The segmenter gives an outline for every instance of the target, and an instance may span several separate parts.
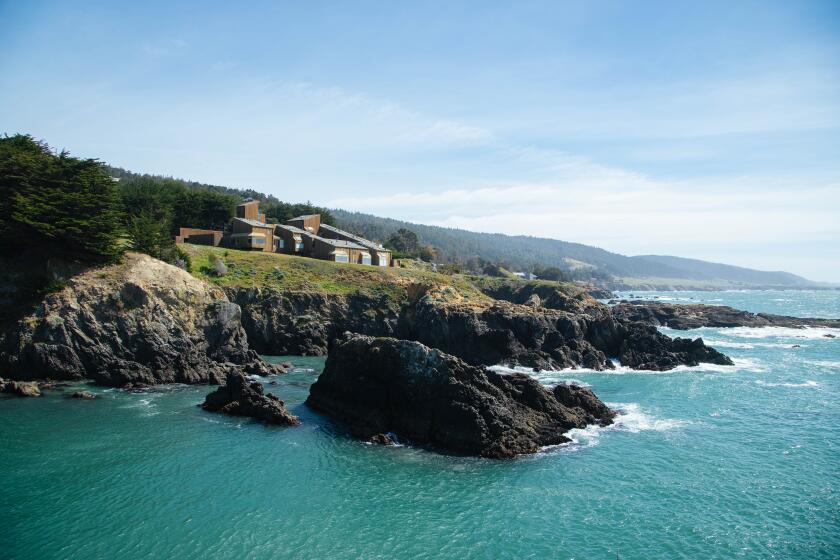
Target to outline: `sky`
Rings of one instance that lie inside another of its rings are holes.
[[[126,169],[266,192],[291,202],[303,201],[417,222],[480,231],[541,236],[589,244],[625,254],[670,254],[769,270],[786,270],[820,281],[840,282],[840,2],[834,1],[441,2],[53,2],[0,0],[0,133],[27,133],[80,157],[93,157]]]

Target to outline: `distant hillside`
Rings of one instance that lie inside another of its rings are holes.
[[[371,239],[384,240],[401,227],[416,231],[422,242],[432,244],[438,249],[440,261],[463,262],[479,257],[486,260],[507,262],[515,269],[527,270],[535,266],[557,266],[569,271],[574,278],[595,280],[607,285],[621,285],[629,278],[642,280],[634,286],[693,287],[775,287],[798,288],[814,286],[813,282],[787,272],[768,272],[686,258],[650,255],[629,257],[595,247],[546,238],[470,232],[464,230],[417,224],[355,212],[332,210],[340,227],[353,231]]]
[[[709,280],[722,279],[745,284],[770,285],[800,287],[815,286],[814,282],[800,276],[782,271],[763,271],[724,264],[679,257],[655,255],[642,255],[634,258],[669,266],[683,270],[690,274],[692,278]]]
[[[587,245],[545,238],[471,232],[464,230],[417,224],[355,212],[318,208],[308,204],[291,204],[252,189],[235,188],[157,176],[141,175],[116,167],[108,167],[110,174],[124,181],[136,181],[145,177],[190,189],[215,191],[239,198],[251,197],[262,201],[266,214],[280,221],[295,213],[321,212],[338,226],[372,240],[384,242],[401,227],[415,232],[423,243],[433,245],[438,251],[438,262],[465,263],[477,259],[504,263],[512,269],[526,271],[536,267],[555,266],[564,270],[570,279],[594,282],[615,289],[673,288],[768,287],[803,288],[816,285],[807,279],[785,272],[768,272],[678,257],[648,255],[630,257]]]

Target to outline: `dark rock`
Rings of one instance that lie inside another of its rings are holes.
[[[493,458],[508,458],[537,451],[544,446],[569,442],[564,432],[593,423],[604,425],[612,422],[614,414],[586,388],[563,388],[548,390],[531,377],[522,374],[502,375],[467,363],[456,357],[412,341],[349,334],[331,349],[324,371],[311,387],[307,405],[347,424],[352,434],[361,439],[382,441],[381,435],[391,433],[400,440],[429,445],[454,452]]]
[[[495,303],[446,303],[424,297],[430,286],[411,286],[409,299],[399,304],[391,299],[358,294],[349,296],[250,288],[227,288],[227,297],[242,307],[242,321],[251,347],[264,354],[324,355],[334,340],[339,339],[345,331],[374,336],[389,336],[418,341],[459,357],[474,365],[508,364],[543,369],[583,367],[599,370],[614,368],[611,358],[617,358],[628,350],[635,350],[637,362],[649,364],[659,359],[646,353],[664,350],[668,353],[661,361],[659,369],[696,362],[696,358],[685,354],[680,343],[672,343],[667,336],[625,320],[616,320],[609,307],[593,300],[583,289],[558,285],[510,281],[482,287],[486,294],[502,300]],[[539,297],[540,307],[522,305],[532,296]],[[711,361],[723,361],[722,355],[710,349]]]
[[[390,433],[381,433],[373,436],[368,440],[371,443],[379,445],[392,446],[399,444],[394,434]]]
[[[827,334],[822,335],[826,338],[832,338],[830,339],[836,338],[836,336],[832,334],[827,333]]]
[[[265,394],[262,385],[257,382],[252,382],[240,372],[232,372],[227,375],[226,384],[221,386],[215,391],[207,396],[202,406],[205,410],[233,415],[251,417],[262,421],[268,424],[283,425],[298,425],[300,422],[298,418],[288,412],[283,401],[272,394]]]
[[[38,387],[38,384],[34,382],[25,382],[0,379],[0,393],[12,394],[21,397],[40,397],[41,393]]]
[[[76,391],[69,395],[70,398],[89,400],[97,397],[92,393],[87,391]]]
[[[467,305],[438,305],[421,302],[408,313],[403,313],[397,332],[401,338],[415,340],[454,355],[474,365],[516,365],[545,370],[579,367],[601,370],[614,368],[611,357],[619,358],[622,364],[632,368],[664,370],[681,365],[696,365],[700,362],[732,364],[726,356],[707,346],[699,339],[689,344],[679,339],[671,339],[648,325],[616,320],[608,307],[594,302],[573,312],[549,309],[535,310],[502,302],[483,308]]]
[[[116,386],[167,383],[220,383],[231,370],[268,376],[274,371],[249,347],[241,323],[241,310],[218,288],[195,278],[183,270],[144,255],[127,254],[121,264],[91,270],[70,279],[65,289],[47,296],[32,314],[22,318],[0,334],[0,375],[20,380],[48,378],[65,380],[90,378],[101,384]]]
[[[677,304],[643,301],[626,301],[612,308],[613,314],[621,321],[637,321],[656,326],[663,326],[680,330],[686,330],[707,327],[719,328],[734,327],[757,327],[776,326],[792,328],[819,327],[840,328],[840,319],[803,318],[761,313],[756,314],[726,306],[720,306],[700,304]]]
[[[697,366],[701,363],[709,363],[721,365],[733,365],[731,359],[713,348],[706,346],[701,338],[692,339],[678,338],[671,339],[658,332],[655,327],[638,323],[625,324],[627,335],[618,354],[621,364],[634,369],[640,369],[662,371],[674,368],[679,365]]]
[[[231,287],[226,289],[227,297],[242,308],[242,324],[247,333],[249,345],[259,353],[273,355],[326,355],[332,340],[339,338],[346,331],[377,335],[392,335],[400,312],[398,305],[386,296],[374,297],[358,294],[342,295],[307,292],[285,292],[270,288],[253,288]]]

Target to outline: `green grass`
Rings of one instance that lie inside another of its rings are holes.
[[[504,286],[518,287],[527,286],[544,287],[556,290],[570,297],[575,297],[586,291],[583,287],[572,283],[552,281],[550,280],[526,280],[515,277],[511,278],[483,276],[475,276],[471,275],[466,277],[470,283],[479,289],[491,291],[496,290]]]
[[[382,268],[365,265],[345,264],[289,255],[235,250],[185,244],[181,248],[191,257],[193,275],[222,287],[234,286],[245,287],[271,288],[283,291],[304,291],[338,295],[361,294],[400,304],[412,298],[424,295],[442,301],[482,304],[491,301],[468,278],[458,275],[450,276],[437,273],[409,263],[406,268]],[[210,260],[211,254],[225,261],[228,271],[223,277],[213,276]]]

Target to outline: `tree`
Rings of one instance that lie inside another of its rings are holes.
[[[418,257],[422,260],[426,262],[431,262],[437,259],[437,252],[433,246],[426,244],[419,248],[418,253]]]
[[[34,140],[30,135],[19,135],[0,137],[0,238],[0,251],[7,253],[23,250],[49,257],[53,255],[90,262],[112,261],[118,257],[121,251],[120,199],[117,187],[100,162],[93,159],[72,158],[67,152],[54,153],[46,143]]]
[[[403,256],[416,257],[419,251],[419,240],[416,233],[406,228],[400,228],[388,238],[384,245],[395,253]]]
[[[127,231],[131,244],[131,248],[135,251],[142,252],[159,259],[167,260],[167,256],[172,253],[171,248],[174,243],[170,237],[166,224],[147,211],[129,217]]]
[[[534,274],[540,279],[557,281],[560,282],[568,280],[567,274],[561,269],[553,266],[545,267],[538,266],[534,268]]]
[[[218,230],[223,230],[234,215],[237,200],[234,196],[207,190],[183,190],[174,204],[174,224],[173,229],[180,227],[189,227]]]

